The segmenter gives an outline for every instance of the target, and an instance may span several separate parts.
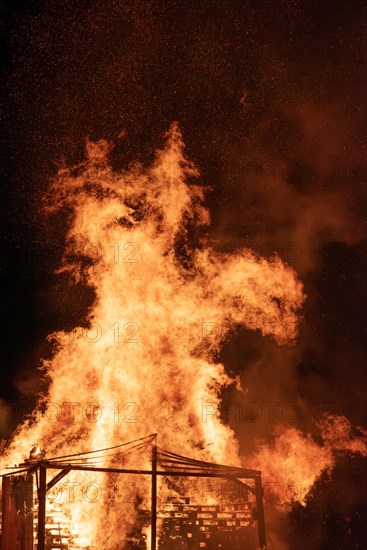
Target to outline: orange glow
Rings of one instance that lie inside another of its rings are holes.
[[[66,207],[72,211],[72,223],[68,233],[67,248],[61,271],[68,271],[95,291],[95,300],[88,316],[88,330],[80,326],[70,333],[61,332],[51,335],[57,347],[53,359],[43,365],[51,381],[48,394],[36,416],[36,422],[26,423],[15,437],[6,457],[11,464],[22,462],[36,440],[49,457],[108,447],[157,432],[160,446],[188,456],[232,465],[241,464],[237,442],[231,429],[215,416],[208,422],[203,422],[203,403],[210,403],[219,410],[219,389],[232,381],[214,355],[230,330],[239,324],[273,337],[278,344],[292,344],[297,337],[299,310],[304,300],[303,288],[295,272],[277,257],[267,260],[246,249],[232,255],[219,253],[204,245],[190,252],[191,270],[184,270],[175,254],[176,239],[185,237],[187,224],[194,228],[207,225],[210,220],[204,201],[205,189],[191,181],[199,175],[197,169],[184,157],[184,147],[178,125],[173,123],[164,146],[149,169],[136,164],[128,171],[115,173],[108,161],[110,146],[107,142],[87,143],[87,159],[76,168],[61,168],[51,187],[46,206],[50,211]],[[292,427],[278,433],[274,447],[262,447],[246,466],[260,468],[269,479],[278,479],[283,487],[292,473],[298,492],[296,498],[302,502],[321,471],[332,463],[331,444],[321,447]],[[119,507],[104,498],[94,502],[93,517],[74,502],[72,509],[85,543],[105,548],[115,547],[134,522],[134,503],[129,504],[126,522],[121,522]],[[143,480],[136,489],[149,509],[149,480]],[[110,489],[110,482],[99,473],[94,480],[107,493]],[[68,474],[75,482],[81,476]],[[344,436],[335,438],[339,447]]]
[[[318,444],[308,435],[293,427],[287,426],[278,426],[274,433],[275,438],[273,445],[261,444],[252,458],[246,460],[246,465],[263,470],[265,497],[274,504],[282,507],[294,501],[306,505],[308,495],[322,472],[331,470],[335,464],[335,451],[347,451],[367,456],[367,435],[360,429],[358,434],[353,435],[351,422],[345,416],[325,415],[318,423],[323,441],[322,445]]]

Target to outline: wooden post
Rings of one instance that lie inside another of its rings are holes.
[[[29,472],[26,477],[25,498],[25,516],[24,520],[25,528],[25,541],[24,546],[25,550],[33,550],[34,535],[33,528],[33,505],[34,480],[33,473]]]
[[[2,477],[2,522],[1,545],[1,549],[5,550],[9,550],[16,545],[16,512],[14,500],[11,494],[11,481],[10,477]]]
[[[47,482],[46,483],[47,475],[47,470],[44,465],[40,464],[39,476],[38,499],[38,543],[37,550],[45,550],[45,534],[46,512],[46,504]]]
[[[154,441],[152,445],[152,474],[151,497],[151,550],[156,550],[156,541],[157,535],[156,531],[157,523],[157,456],[156,435]]]
[[[28,473],[26,477],[20,476],[6,476],[2,478],[2,526],[1,543],[0,545],[2,550],[13,550],[16,548],[20,550],[33,550],[33,477],[32,473]]]
[[[258,527],[259,547],[260,550],[266,550],[265,524],[264,514],[263,499],[263,491],[261,479],[260,475],[255,477],[256,500],[257,516]]]

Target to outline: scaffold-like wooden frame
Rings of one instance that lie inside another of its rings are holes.
[[[263,500],[263,492],[260,471],[256,470],[230,466],[196,460],[167,451],[157,446],[157,434],[152,434],[144,438],[105,449],[51,458],[30,459],[16,467],[9,468],[13,471],[2,475],[4,489],[6,478],[23,474],[35,474],[37,481],[38,511],[38,539],[37,550],[45,550],[46,502],[46,493],[71,471],[87,471],[123,474],[151,475],[151,550],[157,550],[157,476],[220,478],[229,480],[245,488],[256,497],[259,550],[265,550],[266,546]],[[95,467],[91,461],[95,458],[103,458],[103,454],[107,451],[121,449],[115,453],[124,456],[148,447],[150,447],[150,455],[151,469],[132,469],[112,467]],[[57,475],[47,482],[47,470],[60,470]],[[254,487],[245,483],[246,478],[254,481]]]

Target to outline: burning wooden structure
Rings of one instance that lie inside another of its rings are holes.
[[[1,550],[33,550],[74,549],[81,548],[70,537],[68,544],[64,542],[64,526],[48,516],[46,494],[72,471],[98,472],[122,475],[126,474],[151,476],[151,508],[148,519],[150,526],[150,550],[171,550],[174,546],[170,546],[170,540],[178,539],[183,540],[182,531],[185,531],[186,539],[182,548],[225,548],[220,544],[213,546],[213,531],[217,533],[214,538],[218,540],[224,537],[233,541],[233,548],[241,548],[247,540],[239,540],[246,535],[246,527],[257,525],[257,542],[254,548],[265,549],[265,531],[261,477],[261,472],[253,470],[200,461],[169,452],[157,446],[155,433],[147,437],[107,449],[51,458],[36,455],[2,476],[2,535]],[[158,475],[166,479],[177,478],[198,478],[221,479],[242,489],[244,495],[252,495],[255,503],[253,510],[247,503],[232,502],[230,507],[216,503],[197,505],[192,504],[189,497],[170,497],[163,507],[158,508]],[[138,451],[150,447],[150,469],[97,466],[91,461],[97,457],[101,458],[105,452],[118,449],[121,456]],[[158,542],[157,518],[160,523],[161,536]]]

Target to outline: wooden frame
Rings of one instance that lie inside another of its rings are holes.
[[[260,471],[228,466],[200,461],[172,453],[158,447],[156,443],[157,434],[152,434],[146,438],[151,447],[151,470],[102,467],[96,467],[86,464],[74,463],[82,457],[88,462],[88,455],[99,453],[111,449],[104,449],[49,459],[43,459],[36,461],[28,461],[20,465],[17,470],[3,475],[3,518],[7,516],[6,511],[9,498],[9,478],[25,473],[36,474],[38,499],[38,541],[37,550],[45,550],[46,498],[47,492],[72,470],[125,474],[150,475],[152,504],[151,513],[151,550],[157,550],[157,476],[197,477],[226,479],[244,487],[256,496],[259,549],[265,550],[266,546],[263,500],[263,492]],[[2,550],[12,550],[6,546],[11,526],[4,525],[3,520]],[[47,483],[47,470],[59,469],[61,471]],[[255,488],[247,484],[242,479],[252,479],[255,483]],[[135,440],[120,446],[126,446],[136,444]],[[140,443],[131,449],[140,448],[146,444]],[[64,459],[69,457],[69,461]]]

